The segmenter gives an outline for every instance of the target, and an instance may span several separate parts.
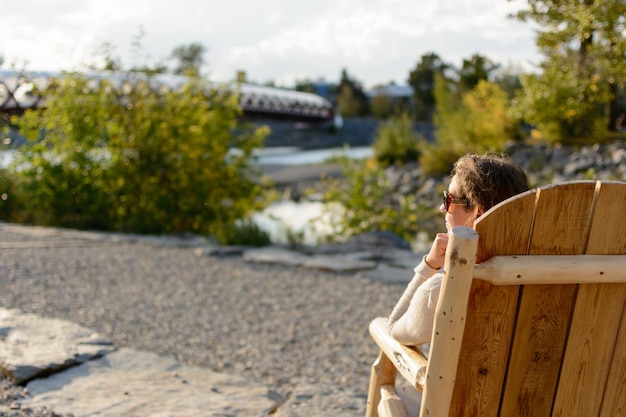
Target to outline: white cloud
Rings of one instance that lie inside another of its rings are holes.
[[[314,2],[235,0],[223,2],[200,0],[162,0],[157,2],[146,0],[55,0],[22,0],[5,5],[3,23],[0,27],[0,52],[6,60],[27,59],[31,69],[67,69],[91,58],[100,45],[109,41],[125,65],[134,65],[136,60],[163,61],[176,46],[198,41],[207,47],[208,73],[219,80],[233,79],[237,70],[245,70],[253,80],[261,82],[323,77],[335,82],[342,68],[368,85],[393,80],[403,83],[423,53],[434,52],[456,65],[474,53],[480,53],[498,61],[536,59],[532,32],[529,27],[506,18],[507,14],[519,8],[523,0],[448,0],[444,2],[421,0],[318,0]],[[142,42],[144,55],[137,57],[131,45],[142,28],[145,32]]]

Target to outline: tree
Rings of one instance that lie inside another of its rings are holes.
[[[374,93],[371,97],[370,102],[370,109],[373,116],[380,119],[386,119],[397,113],[395,112],[393,99],[391,96],[384,94],[384,86],[377,86],[373,88]]]
[[[340,112],[343,117],[350,117],[363,116],[369,113],[368,99],[361,84],[357,80],[350,78],[350,77],[345,69],[343,69],[341,75],[340,83],[336,88],[337,103]]]
[[[377,85],[372,88],[370,95],[370,113],[377,118],[381,119],[385,119],[406,113],[407,115],[410,113],[411,105],[411,98],[403,92],[403,88],[397,87],[393,81],[386,85]]]
[[[426,140],[414,131],[413,122],[407,113],[405,112],[391,117],[387,120],[380,123],[376,131],[375,140],[372,146],[377,161],[385,166],[390,164],[401,165],[405,163],[416,162],[420,154],[421,146]]]
[[[115,52],[116,48],[111,42],[103,42],[96,50],[90,62],[84,64],[87,69],[98,71],[122,71],[139,72],[147,74],[155,74],[167,72],[167,67],[160,63],[154,64],[149,64],[149,55],[145,53],[142,42],[146,32],[140,26],[138,35],[135,35],[131,43],[133,59],[134,63],[130,68],[122,63],[122,59]]]
[[[459,72],[459,90],[462,92],[466,92],[471,90],[478,85],[481,80],[490,81],[491,73],[499,67],[499,65],[491,61],[490,59],[479,54],[475,54],[469,59],[463,59],[462,67]]]
[[[509,113],[509,99],[506,92],[496,84],[482,80],[470,91],[461,95],[456,92],[454,82],[444,79],[441,75],[437,75],[435,90],[437,109],[434,119],[436,130],[436,140],[434,144],[423,146],[420,163],[426,173],[437,175],[445,175],[460,156],[466,153],[502,152],[506,143],[512,140],[519,139],[519,130],[517,121]]]
[[[192,76],[199,76],[201,67],[204,63],[204,59],[203,55],[206,51],[206,49],[201,43],[190,43],[192,44],[178,46],[172,51],[171,58],[177,61],[176,67],[173,69],[174,74]]]
[[[536,44],[547,59],[540,65],[543,72],[539,75],[529,75],[522,80],[524,91],[519,100],[518,110],[526,120],[544,130],[553,141],[569,141],[578,139],[597,140],[608,129],[613,129],[617,111],[618,92],[624,85],[626,78],[626,70],[623,64],[626,51],[626,2],[609,0],[528,0],[529,8],[518,13],[517,17],[523,21],[533,20],[539,27]]]
[[[115,54],[115,47],[109,42],[104,42],[96,50],[92,61],[85,64],[86,67],[91,70],[118,71],[122,69],[121,58]]]
[[[509,64],[494,71],[493,77],[493,81],[505,91],[510,99],[514,98],[518,90],[522,88],[521,81],[521,77],[524,72],[520,67],[509,63]]]
[[[314,83],[309,79],[306,79],[302,80],[296,81],[294,89],[297,91],[300,91],[310,93],[316,93],[316,89]]]
[[[437,74],[444,76],[451,67],[446,63],[435,53],[423,54],[415,69],[410,72],[408,82],[413,89],[414,94],[415,118],[418,120],[430,121],[435,111],[435,78]]]

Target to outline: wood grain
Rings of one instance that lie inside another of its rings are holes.
[[[569,326],[569,320],[577,289],[575,284],[569,285],[540,285],[524,286],[519,307],[512,352],[509,360],[510,366],[506,381],[506,386],[501,408],[501,415],[549,417],[551,413],[553,398],[559,375],[564,348]],[[582,254],[585,248],[595,190],[595,182],[585,182],[545,188],[539,191],[535,210],[533,231],[529,246],[529,255],[565,255]]]
[[[450,416],[467,416],[496,417],[498,412],[511,342],[519,292],[519,286],[495,286],[480,280],[474,280],[470,292],[465,331],[456,378],[456,382]],[[477,263],[498,255],[522,255],[526,254],[533,222],[536,189],[514,197],[514,203],[496,206],[478,220],[474,226],[480,237],[477,255]]]
[[[624,404],[623,392],[619,394],[620,386],[607,383],[612,370],[614,379],[619,379],[619,366],[624,373],[623,357],[625,346],[616,345],[620,329],[624,327],[622,322],[626,293],[626,284],[585,284],[580,285],[571,324],[558,391],[555,399],[554,416],[570,417],[599,415],[603,402],[615,409],[617,403]],[[617,184],[605,183],[598,186],[596,203],[585,251],[591,254],[611,254],[622,253],[626,248],[624,241],[626,237],[626,223],[622,221],[624,204],[626,200],[626,187]],[[613,403],[609,405],[604,399],[606,395]]]

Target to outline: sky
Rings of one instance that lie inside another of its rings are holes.
[[[110,44],[110,55],[120,58],[124,67],[162,62],[173,66],[173,61],[166,61],[177,46],[201,43],[206,49],[202,74],[214,81],[232,81],[238,71],[245,71],[248,81],[259,83],[273,82],[279,86],[292,87],[296,81],[322,79],[336,84],[343,69],[367,88],[391,82],[406,84],[410,71],[414,69],[424,54],[434,52],[447,62],[458,67],[474,54],[481,54],[500,64],[530,70],[542,60],[535,45],[535,34],[531,25],[506,16],[528,5],[521,0],[177,0],[0,0],[2,15],[0,26],[0,55],[4,57],[3,68],[14,67],[34,71],[80,70],[87,63],[101,63],[103,45]]]

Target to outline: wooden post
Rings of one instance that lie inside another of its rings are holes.
[[[424,417],[448,417],[455,383],[458,360],[462,344],[469,294],[472,281],[478,243],[478,235],[475,230],[468,227],[461,226],[453,228],[446,252],[444,268],[444,275],[436,312],[426,379],[422,400],[420,415]]]
[[[391,385],[383,385],[380,391],[381,399],[378,407],[378,413],[380,417],[410,417],[407,407],[400,397],[396,393],[394,387]]]
[[[396,373],[396,369],[393,364],[381,350],[378,357],[372,366],[371,371],[369,388],[366,412],[366,417],[378,417],[377,407],[381,399],[381,387],[384,385],[395,385]]]

